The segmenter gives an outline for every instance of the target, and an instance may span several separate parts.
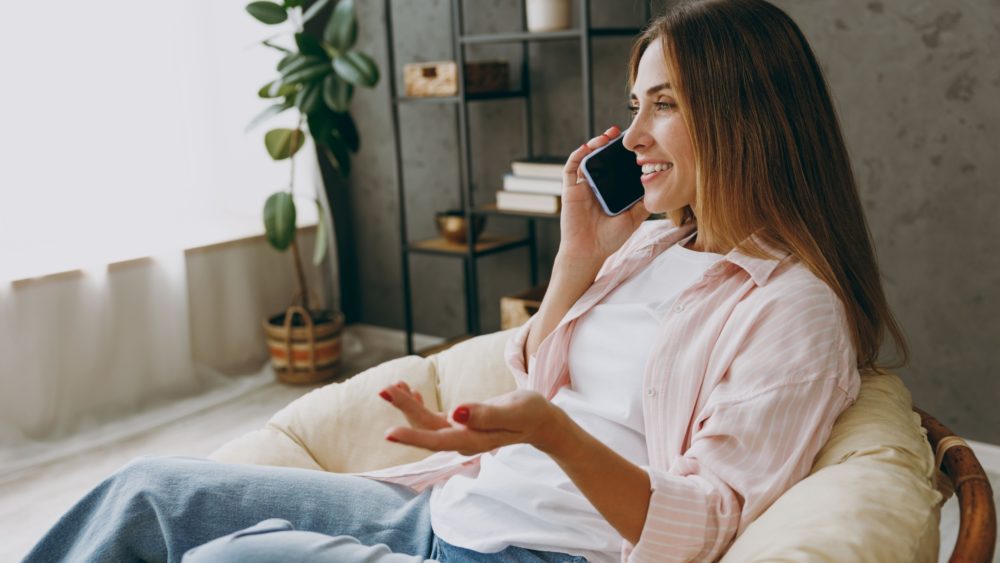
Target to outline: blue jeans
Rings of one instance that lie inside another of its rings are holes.
[[[138,458],[98,485],[65,514],[30,552],[24,562],[163,561],[193,563],[229,561],[252,562],[283,561],[367,561],[383,563],[416,563],[428,559],[458,563],[477,561],[532,562],[579,562],[584,558],[557,553],[510,547],[496,554],[482,554],[449,545],[435,536],[430,525],[429,489],[419,494],[406,487],[353,476],[301,469],[223,463],[191,458]]]

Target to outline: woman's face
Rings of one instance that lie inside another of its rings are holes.
[[[648,46],[641,57],[631,95],[632,122],[623,139],[624,146],[636,154],[637,161],[643,168],[642,182],[645,189],[644,205],[651,213],[660,213],[680,209],[689,204],[694,210],[695,196],[695,166],[693,150],[687,127],[677,106],[677,98],[672,88],[672,74],[663,55],[661,42],[658,38]]]

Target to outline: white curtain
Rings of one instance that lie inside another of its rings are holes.
[[[161,424],[273,380],[261,324],[266,317],[285,310],[296,291],[290,253],[279,254],[259,238],[199,251],[170,253],[108,270],[100,269],[17,284],[0,284],[0,475]],[[322,296],[324,280],[319,270],[307,263],[307,281]],[[313,230],[299,237],[304,251],[311,250],[315,236]]]

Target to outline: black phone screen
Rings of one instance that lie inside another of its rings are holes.
[[[623,146],[623,134],[609,143],[587,156],[581,164],[585,177],[607,214],[616,215],[624,211],[639,201],[644,196],[644,189],[640,179],[642,172],[636,161],[636,155]]]

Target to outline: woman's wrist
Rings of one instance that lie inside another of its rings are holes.
[[[561,274],[568,276],[574,280],[586,279],[592,282],[599,271],[605,260],[604,258],[589,256],[585,257],[574,257],[560,249],[557,254],[553,262],[553,278]]]
[[[551,415],[542,428],[536,441],[532,445],[558,462],[569,462],[572,454],[579,451],[579,445],[582,440],[584,431],[560,408],[550,402]]]

